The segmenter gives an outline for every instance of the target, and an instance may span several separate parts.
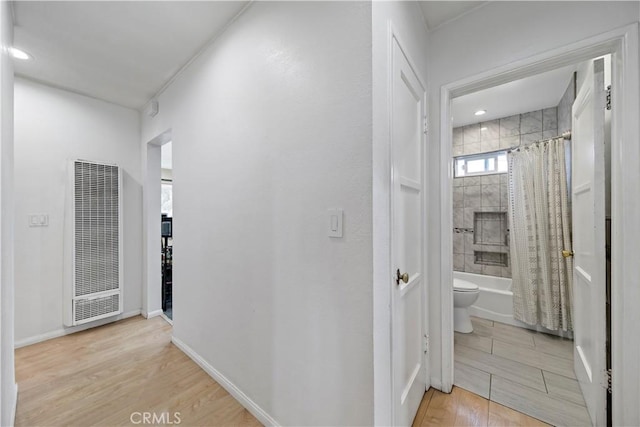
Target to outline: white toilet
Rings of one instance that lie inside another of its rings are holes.
[[[454,278],[453,282],[454,294],[454,329],[456,332],[467,333],[473,332],[473,328],[468,311],[468,307],[472,305],[479,297],[479,289],[478,285],[465,280]]]

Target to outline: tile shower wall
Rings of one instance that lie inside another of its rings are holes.
[[[508,208],[507,174],[498,174],[473,177],[455,178],[453,185],[453,252],[454,270],[503,277],[511,277],[511,271],[508,241],[508,225],[506,213]],[[453,156],[472,154],[510,148],[558,135],[558,109],[554,107],[485,122],[459,127],[453,129]]]
[[[559,133],[571,130],[571,112],[573,103],[575,99],[576,85],[575,73],[574,73],[563,96],[560,101],[557,107],[558,123],[558,129]]]
[[[507,212],[508,206],[507,179],[506,174],[475,177],[454,178],[453,199],[454,214],[453,255],[455,270],[496,276],[511,277],[510,257],[508,243],[508,218],[504,215],[504,222],[482,219],[482,213],[493,212]],[[575,97],[575,73],[573,74],[557,107],[530,112],[453,129],[453,156],[479,153],[509,148],[552,137],[571,130],[571,110]],[[489,215],[484,218],[492,218],[496,215]],[[495,244],[504,240],[504,244]]]

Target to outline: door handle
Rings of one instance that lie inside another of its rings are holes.
[[[405,283],[408,283],[409,279],[409,277],[408,273],[401,274],[399,269],[397,269],[396,284],[399,285],[401,280]]]
[[[567,250],[563,250],[562,252],[562,256],[565,258],[573,257],[575,252]]]

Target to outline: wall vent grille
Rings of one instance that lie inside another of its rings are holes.
[[[70,326],[122,313],[122,294],[121,289],[122,265],[121,180],[121,172],[118,166],[80,160],[70,162],[70,180],[67,216],[65,226],[68,230],[65,235],[68,239],[64,250],[68,255],[65,273],[66,280],[65,295],[65,324]]]
[[[76,161],[75,166],[75,296],[80,296],[118,289],[119,285],[119,183],[118,168],[114,166]]]
[[[119,294],[114,294],[108,296],[96,298],[75,300],[74,303],[75,321],[78,322],[102,316],[111,313],[120,311],[120,301]]]

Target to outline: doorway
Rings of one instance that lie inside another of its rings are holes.
[[[173,188],[172,153],[172,142],[168,142],[161,147],[161,227],[162,247],[161,258],[162,272],[161,297],[163,314],[169,319],[173,321]]]
[[[164,269],[170,265],[171,283],[171,291],[170,314],[173,318],[173,300],[172,296],[173,286],[173,202],[173,180],[171,155],[172,149],[163,148],[172,142],[171,130],[167,130],[145,144],[144,167],[145,173],[143,215],[143,229],[144,233],[143,260],[143,290],[142,313],[147,318],[161,316],[171,323],[172,319],[165,314],[166,301],[168,297],[163,290],[164,278],[169,278]],[[163,225],[163,212],[167,218]],[[167,167],[163,168],[163,161]],[[165,259],[171,263],[164,263]],[[165,198],[163,207],[163,196]]]
[[[598,365],[604,371],[605,325],[604,231],[588,240],[581,237],[590,235],[596,223],[604,230],[605,182],[605,136],[605,84],[604,58],[564,67],[456,98],[452,101],[454,170],[453,192],[454,384],[495,402],[555,425],[575,424],[588,425],[592,417],[599,426],[606,421],[597,409],[605,405],[604,394],[586,371]],[[582,277],[592,277],[586,285]],[[596,153],[587,161],[588,152]]]
[[[637,48],[630,53],[624,48],[630,39],[634,47],[637,40],[637,28],[631,27],[599,36],[583,42],[578,46],[570,46],[494,70],[444,87],[442,93],[442,124],[441,131],[443,138],[441,165],[443,169],[442,177],[445,181],[442,191],[443,210],[442,229],[453,229],[453,206],[451,202],[453,189],[453,178],[445,176],[453,169],[453,133],[449,123],[451,107],[450,100],[485,89],[585,61],[606,54],[612,54],[612,87],[613,91],[611,129],[611,148],[614,160],[611,166],[612,185],[611,222],[614,228],[610,235],[621,237],[611,242],[613,255],[611,291],[612,305],[624,304],[621,295],[629,292],[628,285],[622,278],[631,272],[624,268],[626,255],[622,249],[626,247],[624,233],[616,234],[615,227],[620,231],[631,226],[633,218],[622,209],[622,200],[634,204],[635,192],[629,190],[621,177],[626,168],[637,168],[637,159],[616,157],[615,152],[636,151],[638,129],[633,120],[638,110],[637,97],[624,94],[624,82],[637,80],[637,69],[626,65],[627,60],[633,64],[637,54]],[[627,347],[620,338],[624,336],[630,337],[631,331],[627,331],[623,321],[626,316],[622,310],[611,310],[611,350],[612,370],[608,370],[606,362],[592,366],[587,376],[592,384],[607,384],[606,375],[611,374],[614,400],[608,406],[614,420],[623,416],[622,403],[625,399],[624,393],[615,393],[633,386],[624,378],[637,373],[637,366],[625,366],[625,373],[616,374],[616,367],[623,368],[617,361],[622,360],[623,355],[633,350],[633,344]],[[442,325],[443,375],[443,389],[447,391],[454,382],[454,358],[452,340],[454,324],[453,319],[453,239],[444,239],[442,245],[444,251],[451,253],[451,258],[445,257],[441,265],[443,305]],[[604,402],[590,413],[591,421],[601,425],[605,406]],[[605,312],[606,295],[604,280],[601,280],[602,292],[600,300],[601,312]],[[597,353],[605,360],[605,340],[598,340],[598,345],[602,344]],[[627,142],[634,141],[632,147],[622,146],[623,137]],[[604,253],[604,237],[598,242]],[[604,332],[604,314],[603,321],[598,323]],[[583,190],[578,183],[574,189]],[[574,356],[580,352],[574,347]],[[602,217],[602,230],[606,228]],[[617,265],[619,276],[614,273]],[[615,257],[616,253],[620,254],[620,260]]]

